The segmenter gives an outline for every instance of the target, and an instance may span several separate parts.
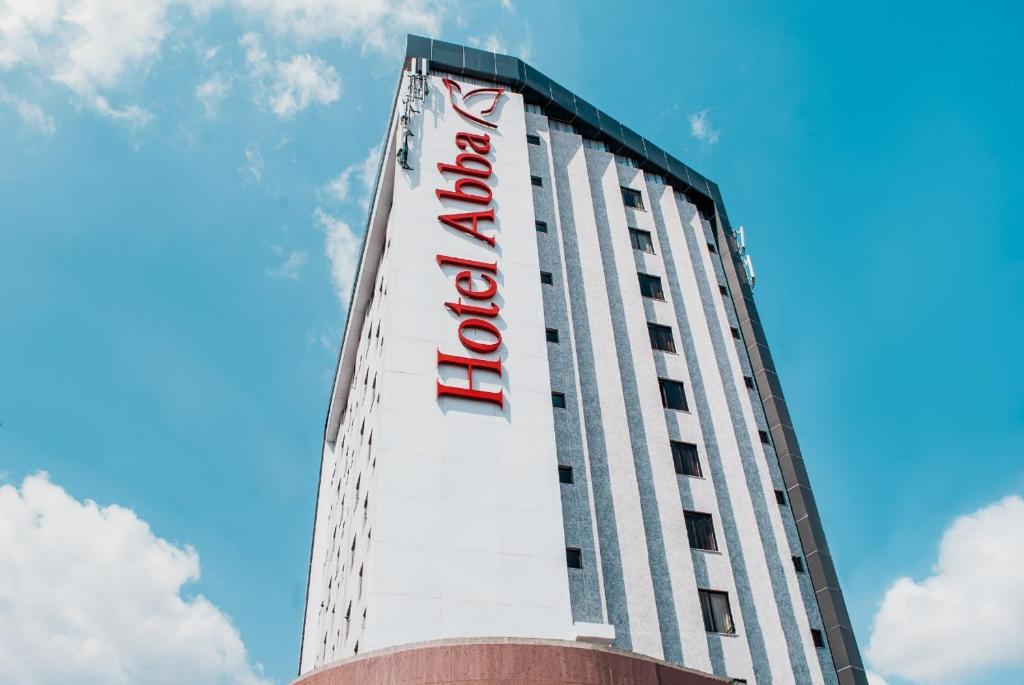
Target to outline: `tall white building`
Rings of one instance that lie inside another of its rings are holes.
[[[439,639],[509,637],[599,643],[747,683],[867,683],[801,457],[751,294],[752,274],[727,218],[717,186],[619,122],[515,58],[411,36],[389,123],[326,423],[299,672],[373,650]]]

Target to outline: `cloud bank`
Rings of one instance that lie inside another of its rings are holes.
[[[958,682],[989,669],[1024,665],[1024,498],[1011,496],[955,520],[944,534],[939,545],[938,558],[931,575],[919,582],[907,577],[899,579],[889,588],[876,615],[866,655],[875,670],[887,676],[898,676],[919,683],[949,683]]]
[[[202,596],[182,596],[183,587],[199,578],[199,557],[191,547],[182,548],[155,536],[147,524],[130,509],[76,500],[42,473],[25,478],[19,489],[9,483],[0,487],[0,673],[4,682],[26,685],[114,685],[144,683],[151,685],[270,685],[249,661],[244,644],[228,616]]]

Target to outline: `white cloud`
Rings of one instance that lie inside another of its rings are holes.
[[[888,685],[887,681],[883,677],[872,671],[868,670],[866,674],[868,685]]]
[[[267,271],[268,275],[279,278],[285,278],[293,280],[297,280],[301,269],[308,261],[307,253],[303,251],[291,251],[285,259],[281,263]]]
[[[957,682],[987,669],[1024,665],[1024,580],[1024,498],[1011,496],[955,520],[944,534],[939,545],[938,560],[930,576],[919,582],[906,577],[898,579],[888,590],[874,619],[873,631],[866,654],[875,670],[921,683]]]
[[[315,103],[325,105],[336,101],[340,96],[341,86],[337,71],[321,59],[305,54],[293,56],[290,61],[277,63],[275,76],[269,101],[272,110],[281,118],[290,118]]]
[[[4,0],[0,14],[0,71],[20,70],[65,86],[75,94],[81,104],[105,116],[140,127],[153,117],[140,105],[117,107],[110,104],[111,91],[124,87],[131,77],[144,77],[146,69],[158,59],[166,38],[188,20],[201,22],[213,8],[241,13],[247,21],[303,40],[337,40],[361,46],[365,50],[396,51],[405,32],[439,35],[448,0]],[[299,55],[284,63],[279,90],[271,88],[272,108],[285,117],[311,103],[337,100],[337,73],[314,57]],[[212,48],[206,59],[212,59],[217,50]]]
[[[22,121],[25,126],[46,135],[53,135],[57,129],[53,118],[46,113],[40,106],[27,100],[13,95],[4,89],[0,87],[0,102],[12,108]]]
[[[263,157],[256,146],[248,146],[244,152],[245,162],[239,169],[240,174],[244,180],[255,185],[260,185],[262,180],[264,164]]]
[[[269,30],[307,40],[339,39],[346,43],[358,43],[364,50],[393,51],[404,39],[403,34],[410,32],[425,35],[439,35],[447,4],[451,4],[446,0],[229,0],[230,3],[262,21]]]
[[[144,681],[150,685],[189,683],[199,685],[270,685],[248,659],[245,647],[230,618],[203,596],[186,597],[181,594],[183,586],[199,579],[199,557],[192,547],[179,547],[158,537],[131,509],[77,501],[43,474],[27,477],[19,488],[9,484],[0,486],[0,637],[0,672],[5,682],[40,684],[119,685]]]
[[[207,117],[211,117],[216,116],[219,105],[229,93],[231,88],[230,83],[227,78],[219,74],[216,74],[199,85],[196,89],[196,96],[203,107]]]
[[[694,113],[689,116],[690,132],[692,137],[709,145],[717,143],[719,139],[719,131],[712,126],[709,117],[709,110],[705,109]]]
[[[339,99],[341,91],[341,81],[336,69],[321,59],[308,54],[293,55],[289,61],[271,61],[262,45],[260,35],[249,32],[241,37],[240,42],[246,49],[246,61],[250,75],[258,84],[257,100],[266,103],[279,118],[287,119],[315,104],[327,105]]]
[[[482,40],[475,37],[470,37],[467,42],[472,46],[494,53],[507,54],[505,43],[500,33],[495,32],[488,35]]]
[[[313,216],[319,228],[325,232],[324,249],[331,266],[331,279],[336,293],[343,306],[347,308],[358,263],[361,238],[355,234],[345,221],[329,214],[319,207]]]
[[[365,209],[369,204],[374,187],[381,150],[381,145],[379,144],[368,149],[366,157],[362,161],[348,166],[335,178],[326,184],[324,189],[329,196],[338,202],[344,202],[350,199],[353,178],[358,179],[362,191],[357,199],[358,204]]]

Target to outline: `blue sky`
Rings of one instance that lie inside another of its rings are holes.
[[[1020,512],[1003,498],[1024,493],[1024,365],[1020,354],[1024,330],[1024,146],[1020,40],[1024,12],[1009,3],[938,3],[927,8],[876,3],[788,6],[748,3],[630,3],[624,6],[519,1],[495,3],[285,0],[17,0],[0,6],[0,369],[0,471],[10,485],[41,469],[75,500],[129,508],[161,538],[198,553],[203,575],[182,589],[186,599],[202,595],[233,621],[249,655],[271,681],[287,683],[295,672],[324,414],[344,317],[343,300],[364,220],[365,162],[383,132],[408,30],[516,54],[660,144],[721,185],[732,222],[744,225],[758,274],[757,298],[799,435],[862,649],[883,596],[897,578],[939,576],[929,591],[967,581],[934,571],[939,540],[956,519],[982,509],[982,529],[995,530]],[[879,651],[889,683],[940,681],[986,683],[1024,674],[1024,664],[1003,654],[933,672]],[[1024,581],[993,572],[992,584],[1008,590],[1024,615]],[[1012,545],[999,558],[1024,563],[1024,550]],[[1021,621],[1000,630],[1024,641]],[[914,621],[891,614],[894,624],[912,632]],[[908,632],[905,653],[922,648]]]

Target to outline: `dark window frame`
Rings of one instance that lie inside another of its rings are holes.
[[[531,185],[537,187],[543,187],[543,179],[539,176],[531,175]]]
[[[653,349],[659,351],[675,354],[677,351],[674,339],[674,334],[671,327],[651,322],[647,322],[650,341]]]
[[[666,301],[665,293],[661,277],[642,272],[638,272],[638,281],[642,297],[660,301]],[[645,293],[645,284],[647,285],[646,289],[650,294]],[[656,285],[656,288],[652,287]]]
[[[572,569],[583,569],[582,555],[582,551],[580,548],[566,547],[566,556],[567,568]]]
[[[686,510],[684,516],[688,541],[691,549],[702,551],[715,552],[719,551],[713,518],[710,513]]]
[[[682,382],[666,378],[658,378],[659,389],[661,396],[663,408],[670,409],[689,412],[685,386]],[[681,406],[673,406],[669,403],[670,397],[668,391],[668,387],[677,387],[681,398]]]
[[[552,328],[546,328],[545,330],[546,340],[547,342],[556,344],[560,342],[558,329]]]
[[[535,220],[535,228],[537,232],[541,232],[546,233],[548,232],[548,226],[545,221]]]
[[[705,630],[711,633],[732,635],[736,634],[736,628],[731,609],[731,603],[727,592],[702,588],[698,588],[699,599]],[[723,603],[725,611],[720,613]]]
[[[574,477],[573,466],[561,464],[558,465],[559,481],[562,484],[574,484]]]
[[[567,408],[565,393],[552,391],[551,393],[552,401],[552,406],[555,408]]]
[[[554,285],[553,272],[540,271],[540,279],[542,284],[547,285]]]
[[[696,445],[692,443],[688,443],[680,441],[670,441],[670,448],[672,452],[674,466],[677,474],[690,477],[703,478],[703,470],[700,462],[699,453]],[[691,466],[696,468],[687,468]]]
[[[632,249],[649,254],[656,254],[653,241],[653,237],[651,232],[633,227],[628,227]]]
[[[537,145],[541,145],[541,140],[539,136],[535,134],[531,134],[527,133],[526,137],[528,144]]]
[[[624,186],[620,186],[624,206],[643,211],[646,209],[643,202],[643,197],[641,191]]]

